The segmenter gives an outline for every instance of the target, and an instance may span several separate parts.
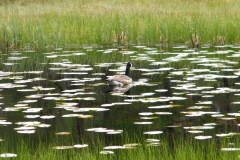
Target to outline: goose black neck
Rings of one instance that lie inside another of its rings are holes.
[[[126,68],[125,75],[129,76],[130,74],[130,65],[127,65]]]

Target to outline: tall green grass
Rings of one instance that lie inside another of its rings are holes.
[[[96,44],[100,45],[107,44],[115,44],[150,43],[166,43],[170,44],[177,43],[189,43],[191,33],[198,33],[201,37],[201,43],[211,43],[215,44],[219,43],[217,37],[221,36],[224,37],[224,43],[239,43],[239,38],[240,34],[239,27],[240,23],[239,18],[239,4],[237,0],[212,0],[214,1],[200,0],[196,1],[192,0],[186,0],[182,1],[176,0],[169,1],[165,0],[160,1],[136,0],[129,1],[125,0],[100,0],[94,0],[90,1],[80,0],[71,0],[67,1],[59,0],[45,0],[40,2],[35,0],[20,0],[1,2],[0,9],[0,23],[2,24],[0,28],[0,40],[2,50],[27,48],[38,49],[53,48],[65,46],[69,46],[73,44]]]
[[[90,160],[108,159],[112,160],[117,159],[121,159],[125,160],[134,159],[144,160],[149,159],[154,160],[163,159],[172,160],[176,159],[183,160],[189,159],[194,160],[219,159],[223,160],[232,159],[238,159],[239,151],[221,151],[221,148],[231,148],[238,147],[236,143],[234,146],[229,145],[229,142],[236,142],[240,139],[238,137],[226,138],[217,138],[216,136],[214,140],[197,140],[192,137],[184,137],[182,133],[175,136],[174,145],[173,147],[170,143],[168,137],[166,137],[158,136],[154,138],[160,138],[160,146],[148,146],[143,136],[129,137],[123,134],[123,141],[117,144],[113,141],[112,145],[121,145],[129,143],[139,143],[140,145],[136,147],[127,149],[112,150],[115,154],[107,155],[100,154],[100,153],[106,145],[104,141],[100,140],[96,140],[91,142],[82,142],[90,145],[85,148],[74,148],[59,150],[53,148],[59,146],[72,146],[79,143],[74,141],[71,135],[67,137],[65,136],[57,138],[52,137],[52,138],[45,142],[40,141],[34,141],[27,135],[23,135],[21,139],[7,139],[0,143],[1,153],[14,153],[18,155],[18,159],[33,159],[44,160],[49,159],[53,160],[62,159],[70,159],[75,160],[79,159]],[[164,133],[165,136],[169,136],[168,133]]]

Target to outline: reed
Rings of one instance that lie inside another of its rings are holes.
[[[148,146],[146,142],[144,137],[140,135],[136,135],[136,137],[129,137],[124,134],[123,141],[119,145],[130,143],[138,143],[139,146],[127,149],[109,150],[114,152],[114,154],[110,154],[104,155],[99,152],[104,150],[105,142],[98,140],[86,143],[90,146],[83,148],[56,149],[53,147],[60,146],[72,146],[78,143],[73,140],[74,139],[71,135],[67,137],[66,136],[62,137],[49,139],[43,143],[41,139],[33,141],[31,136],[27,136],[23,135],[21,139],[14,139],[16,140],[5,138],[7,139],[0,144],[1,149],[1,153],[17,153],[18,159],[54,159],[84,159],[88,160],[107,159],[137,159],[141,160],[150,159],[166,159],[171,160],[176,159],[183,160],[191,158],[192,159],[223,159],[221,160],[230,159],[237,159],[238,155],[238,151],[221,151],[221,148],[225,148],[229,147],[229,142],[234,141],[240,139],[238,137],[226,138],[219,138],[215,137],[215,140],[210,139],[208,140],[197,140],[193,138],[180,136],[181,134],[175,139],[174,144],[170,144],[168,137],[154,136],[154,138],[160,139],[160,145],[156,146]],[[118,145],[113,140],[112,145]]]
[[[39,49],[54,48],[68,46],[75,44],[81,45],[86,44],[96,44],[100,45],[109,44],[116,44],[123,45],[135,43],[151,43],[155,44],[164,42],[169,44],[178,43],[190,43],[190,33],[198,33],[201,37],[201,43],[209,43],[218,44],[217,37],[220,36],[224,37],[224,43],[239,43],[239,37],[240,33],[238,27],[240,25],[239,16],[239,4],[237,0],[220,1],[216,0],[212,1],[202,0],[197,1],[189,0],[180,1],[176,0],[170,1],[165,0],[161,1],[134,0],[130,2],[125,0],[116,1],[116,0],[111,1],[107,0],[102,1],[96,0],[90,1],[80,0],[72,0],[68,1],[58,0],[45,0],[40,2],[35,0],[18,0],[14,1],[6,0],[1,3],[0,8],[0,21],[1,25],[0,30],[1,51],[30,48]]]

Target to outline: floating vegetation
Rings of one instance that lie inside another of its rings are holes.
[[[231,117],[219,117],[218,119],[227,121],[231,120],[235,120],[237,118]]]
[[[76,148],[84,148],[88,147],[88,144],[77,144],[72,147]]]
[[[58,132],[54,134],[58,135],[68,135],[72,133],[69,132]]]
[[[5,120],[0,120],[0,125],[8,125],[13,123],[11,122],[9,122]]]
[[[100,154],[114,154],[114,152],[112,151],[100,151]]]
[[[40,123],[42,124],[37,125],[37,127],[43,128],[47,128],[51,126],[51,124],[46,124]]]
[[[90,131],[98,133],[115,134],[120,134],[124,131],[122,130],[118,130],[103,128],[90,128],[86,130],[89,131]]]
[[[62,115],[62,117],[75,117],[82,116],[82,114],[65,114],[67,115]]]
[[[86,130],[89,131],[94,131],[94,132],[99,130],[103,131],[102,130],[104,131],[108,128],[104,128],[98,127],[100,128],[90,128]]]
[[[162,131],[149,131],[147,132],[142,133],[144,134],[153,135],[162,134],[164,132]]]
[[[142,144],[136,143],[131,143],[129,144],[124,144],[123,147],[125,147],[127,149],[134,148],[141,145]]]
[[[239,151],[240,149],[240,148],[221,148],[221,151]]]
[[[44,109],[42,108],[29,108],[21,112],[30,113],[37,113],[41,111],[42,110]],[[31,100],[31,102],[32,102],[32,101]],[[35,102],[35,101],[34,100],[34,102]]]
[[[30,126],[36,126],[40,124],[41,124],[41,122],[35,121],[24,121],[20,122],[16,122],[15,124],[19,125]]]
[[[140,113],[139,114],[139,115],[146,116],[153,115],[153,113],[151,112],[142,112]]]
[[[143,116],[145,117],[140,117],[140,119],[146,119],[144,120],[154,119],[158,119],[160,117],[152,116]]]
[[[161,97],[157,98],[140,98],[139,101],[145,103],[150,103],[161,102],[165,102],[170,101],[170,98],[164,97]]]
[[[212,129],[216,128],[214,127],[216,126],[193,126],[189,127],[182,127],[185,129],[198,130]]]
[[[115,154],[112,150],[137,148],[141,150],[147,147],[152,151],[156,147],[166,147],[166,135],[177,136],[184,139],[187,144],[190,138],[193,146],[200,140],[210,139],[214,144],[216,139],[221,139],[220,145],[227,139],[237,138],[240,114],[238,108],[240,91],[238,79],[240,74],[238,63],[234,58],[239,57],[239,53],[232,48],[214,51],[208,51],[209,47],[197,51],[184,45],[177,45],[172,48],[173,52],[164,51],[160,46],[140,46],[135,46],[107,48],[103,45],[100,49],[94,46],[80,47],[75,50],[65,51],[63,47],[58,48],[52,52],[40,54],[37,69],[33,64],[31,69],[24,66],[22,62],[31,64],[32,57],[26,53],[13,52],[1,57],[5,71],[0,71],[1,109],[0,125],[5,128],[3,132],[13,132],[19,136],[24,136],[28,134],[39,135],[39,141],[43,135],[56,137],[56,141],[61,142],[50,146],[55,149],[88,148],[91,140],[99,140],[99,146],[106,146],[98,149],[99,154]],[[123,87],[114,87],[108,86],[104,79],[113,72],[119,74],[124,74],[126,61],[132,61],[134,66],[131,72],[131,76],[134,80],[133,84]],[[71,141],[79,136],[85,141],[74,145]],[[108,143],[108,140],[120,138],[123,145],[119,143]],[[221,148],[222,151],[232,150],[230,148]],[[178,148],[178,142],[173,139],[174,142]],[[154,138],[145,140],[146,136]],[[89,148],[82,150],[90,152]],[[160,136],[161,144],[159,139],[153,139]],[[102,142],[103,136],[107,141]],[[119,62],[112,61],[117,58]],[[3,135],[0,139],[6,139]],[[79,62],[78,57],[82,56]],[[49,134],[44,134],[47,130]],[[218,132],[224,130],[224,133]],[[131,137],[129,141],[127,136]]]
[[[195,134],[202,133],[204,132],[200,130],[190,130],[187,132]]]
[[[57,146],[52,148],[55,148],[53,149],[61,150],[75,148],[72,146]]]
[[[105,107],[110,107],[115,105],[112,103],[110,104],[103,104],[100,106]]]
[[[39,100],[25,100],[21,102],[25,103],[34,103],[38,101]],[[30,109],[29,108],[29,110],[30,110]]]
[[[152,109],[159,109],[170,108],[174,107],[171,105],[163,105],[159,106],[150,106],[147,108]]]
[[[193,106],[186,108],[189,109],[194,109],[199,110],[203,109],[212,108],[209,106]]]
[[[0,154],[1,159],[2,158],[6,158],[17,157],[17,154],[11,153],[4,153]]]
[[[213,137],[211,136],[195,136],[195,139],[202,140],[211,139]]]
[[[14,128],[14,130],[32,130],[36,129],[36,127],[30,126],[20,126],[22,127]]]
[[[110,149],[114,150],[119,149],[125,149],[127,147],[121,146],[107,146],[103,148],[107,150]]]
[[[56,117],[53,115],[46,115],[44,116],[40,116],[41,119],[51,119]]]
[[[213,114],[210,116],[215,117],[224,117],[224,115],[222,114]]]
[[[154,114],[161,115],[172,115],[172,113],[170,112],[154,112]]]
[[[150,143],[154,143],[159,142],[161,141],[158,139],[147,139],[146,142]]]
[[[16,132],[23,134],[34,134],[35,132],[35,130],[19,130]]]
[[[163,89],[159,89],[154,91],[158,92],[167,92],[169,90]]]
[[[199,114],[199,116],[204,115],[215,115],[219,113],[220,112],[214,112],[200,111],[192,111],[184,112],[184,111],[180,113],[187,114],[186,116],[194,116],[194,115],[198,116]]]
[[[160,143],[156,142],[151,142],[153,143],[149,143],[145,146],[151,147],[158,146],[162,145]]]
[[[106,111],[110,109],[102,108],[76,108],[72,111],[75,112],[88,112],[95,111],[93,112]],[[81,115],[80,114],[80,116],[81,116]]]
[[[122,130],[111,130],[106,133],[108,134],[120,134],[124,131]]]
[[[152,124],[154,122],[134,122],[134,124],[145,125]]]
[[[86,119],[94,117],[91,115],[79,115],[78,118]]]
[[[23,92],[27,92],[38,91],[35,89],[20,89],[16,91]]]
[[[226,134],[216,134],[217,137],[233,137],[231,136],[236,135],[236,133],[228,133]]]

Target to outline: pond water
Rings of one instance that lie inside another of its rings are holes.
[[[189,49],[185,46],[176,46],[172,48],[171,52],[162,50],[159,46],[134,46],[121,50],[114,48],[104,48],[82,47],[78,50],[66,51],[61,48],[49,53],[36,53],[32,51],[15,51],[1,56],[2,68],[0,72],[0,86],[1,92],[0,107],[0,137],[5,143],[11,139],[22,139],[26,138],[36,142],[48,143],[51,139],[62,139],[60,145],[56,144],[55,149],[61,149],[71,147],[87,147],[96,139],[102,139],[106,140],[102,151],[126,147],[122,142],[123,137],[127,135],[131,137],[140,136],[150,145],[158,145],[162,135],[172,132],[179,136],[192,136],[196,141],[218,137],[233,136],[237,135],[239,128],[240,81],[239,77],[240,73],[238,57],[240,57],[239,46],[228,45],[230,46],[216,46],[212,48],[206,47],[199,52]],[[124,73],[127,61],[134,63],[129,75],[133,78],[133,84],[120,88],[112,88],[108,86],[105,80],[108,75],[120,74]],[[65,140],[66,136],[71,136],[77,145],[73,146]],[[222,150],[228,150],[227,146]]]

